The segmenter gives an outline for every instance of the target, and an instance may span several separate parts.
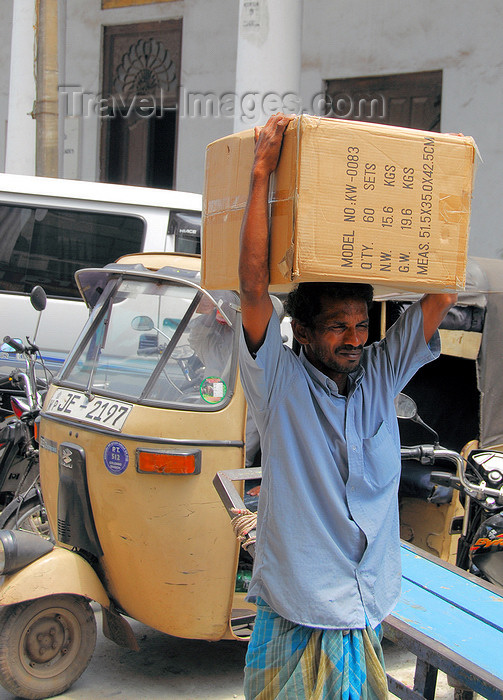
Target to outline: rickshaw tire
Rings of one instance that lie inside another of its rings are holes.
[[[72,595],[54,595],[0,608],[0,682],[5,689],[14,695],[29,700],[40,700],[62,694],[80,677],[87,667],[95,649],[97,633],[94,613],[87,599]]]

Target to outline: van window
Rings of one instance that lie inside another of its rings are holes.
[[[0,291],[28,294],[36,283],[42,285],[49,296],[80,298],[74,279],[74,271],[86,267],[101,267],[114,261],[122,255],[141,251],[144,234],[145,222],[140,218],[116,214],[29,207],[0,206]]]
[[[200,255],[201,251],[201,214],[194,212],[175,211],[171,212],[168,230],[168,237],[174,237],[174,248],[175,252],[194,254]]]

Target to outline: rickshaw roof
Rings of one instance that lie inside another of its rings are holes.
[[[167,265],[167,260],[169,260],[169,266],[176,268],[179,267],[186,271],[200,271],[201,263],[200,255],[163,252],[143,252],[121,256],[116,262],[116,264],[135,264],[140,263],[146,268],[153,271],[159,270]]]
[[[139,253],[123,256],[114,263],[109,264],[101,268],[87,268],[79,270],[75,273],[76,284],[83,299],[89,308],[94,308],[110,277],[122,274],[171,280],[189,281],[199,285],[200,281],[200,267],[201,261],[200,256],[187,254],[167,253]]]
[[[458,306],[476,306],[484,309],[487,305],[487,294],[494,292],[503,292],[503,261],[499,260],[475,257],[471,257],[467,259],[465,289],[458,293]],[[379,286],[375,291],[374,297],[376,301],[394,300],[403,301],[414,301],[420,299],[424,294],[410,291],[387,290],[380,293]],[[491,272],[495,265],[500,271],[500,276],[498,280]]]

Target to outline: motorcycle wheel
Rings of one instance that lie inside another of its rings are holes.
[[[54,541],[44,505],[37,499],[25,503],[15,512],[11,516],[6,522],[4,529],[15,530],[20,530],[37,534],[45,538]]]
[[[94,614],[87,600],[78,596],[62,595],[36,599],[5,607],[0,610],[0,682],[6,690],[14,695],[31,700],[39,700],[61,694],[79,678],[90,662],[96,643],[96,623]]]

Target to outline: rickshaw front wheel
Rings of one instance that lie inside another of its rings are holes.
[[[86,598],[70,595],[59,595],[36,599],[0,608],[0,682],[6,690],[19,697],[29,700],[39,700],[63,693],[80,677],[90,662],[96,643],[96,621],[93,611]]]

